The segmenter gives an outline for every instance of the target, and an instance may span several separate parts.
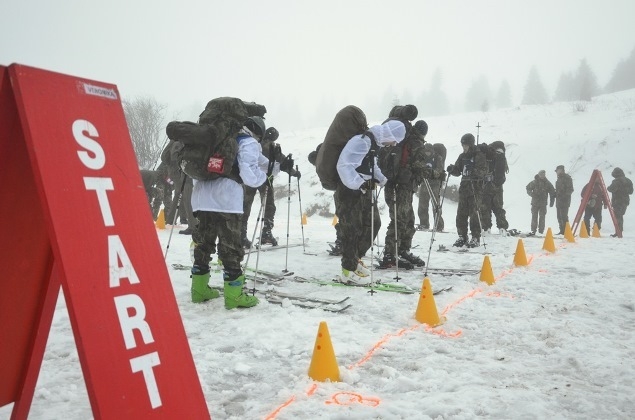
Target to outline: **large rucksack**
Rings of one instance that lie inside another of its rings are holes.
[[[445,163],[447,155],[447,149],[444,144],[440,143],[434,143],[433,146],[434,151],[436,156],[435,159],[435,164],[436,168],[435,169],[445,170]],[[439,162],[436,162],[437,157],[439,160]]]
[[[227,97],[221,97],[212,100],[207,104],[205,110],[200,114],[198,123],[186,121],[171,121],[166,128],[166,134],[174,143],[170,145],[169,151],[171,158],[176,161],[185,174],[196,180],[210,180],[222,177],[227,177],[240,180],[237,168],[235,164],[238,150],[237,135],[249,116],[265,114],[266,110],[264,106],[252,103],[246,103],[237,98]]]
[[[353,105],[349,105],[340,110],[336,115],[327,132],[324,141],[317,154],[316,161],[316,172],[324,189],[335,191],[340,180],[336,167],[339,156],[345,145],[353,136],[362,134],[368,129],[366,116],[361,109]]]
[[[485,155],[488,162],[488,176],[492,178],[485,181],[491,181],[495,185],[500,187],[505,183],[507,170],[508,168],[505,153],[505,147],[503,141],[494,141],[488,145],[483,143],[478,145]]]

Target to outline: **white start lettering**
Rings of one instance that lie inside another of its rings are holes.
[[[114,304],[126,350],[130,350],[142,345],[154,343],[150,325],[146,320],[146,307],[142,298],[136,294],[127,294],[113,297]],[[73,122],[72,131],[75,141],[81,148],[77,153],[80,161],[88,169],[96,171],[104,168],[106,161],[106,154],[98,141],[99,135],[98,130],[91,122],[79,119]],[[133,264],[119,235],[112,234],[103,239],[107,241],[109,283],[110,289],[115,289],[121,286],[122,279],[127,279],[129,285],[139,285],[140,281]],[[161,406],[162,402],[154,371],[154,368],[160,365],[159,353],[155,351],[142,356],[138,356],[130,359],[130,367],[133,374],[142,373],[149,400],[153,409]],[[111,177],[103,177],[87,176],[83,178],[86,191],[95,191],[103,222],[105,227],[115,227],[115,222],[108,197],[108,191],[115,193],[115,187]],[[135,330],[142,339],[142,343],[138,343],[135,338]]]

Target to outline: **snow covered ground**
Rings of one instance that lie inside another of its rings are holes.
[[[453,285],[453,289],[435,296],[437,309],[448,321],[432,330],[414,319],[419,295],[378,292],[371,296],[365,289],[324,286],[286,281],[271,287],[286,292],[333,299],[349,296],[351,307],[342,313],[300,308],[286,301],[280,306],[263,301],[254,309],[226,311],[221,299],[197,305],[190,303],[190,272],[172,269],[172,264],[190,264],[189,238],[174,231],[166,262],[211,416],[218,419],[307,418],[402,419],[431,419],[510,418],[533,419],[632,418],[635,408],[635,297],[632,258],[635,241],[635,207],[626,210],[624,239],[609,238],[614,229],[606,211],[601,238],[577,239],[573,244],[556,237],[556,253],[542,251],[543,238],[522,239],[530,265],[516,268],[513,263],[518,238],[485,235],[485,246],[469,253],[437,252],[439,244],[450,247],[456,238],[454,226],[456,203],[445,201],[444,208],[447,233],[437,234],[433,244],[429,232],[416,232],[413,252],[429,261],[429,267],[481,269],[485,254],[489,255],[497,282],[491,286],[479,281],[479,275],[453,276],[429,275],[434,290]],[[635,179],[635,90],[595,98],[582,112],[573,102],[426,119],[430,127],[428,141],[447,144],[449,164],[459,155],[459,137],[481,123],[480,141],[504,140],[511,169],[504,189],[510,227],[527,232],[530,220],[529,200],[524,187],[541,168],[554,183],[556,166],[562,163],[574,179],[575,190],[569,215],[572,220],[579,203],[579,193],[595,168],[601,170],[608,185],[612,168],[619,165],[631,179]],[[84,419],[92,415],[62,294],[60,297],[30,415],[35,419]],[[248,266],[281,273],[285,268],[300,275],[328,280],[340,271],[339,258],[327,255],[328,242],[335,238],[330,218],[313,215],[302,229],[296,179],[289,204],[286,197],[279,200],[274,233],[282,244],[286,243],[287,212],[290,208],[289,243],[300,244],[304,235],[307,245],[251,255]],[[332,202],[332,193],[322,190],[306,157],[324,137],[326,127],[280,135],[283,153],[293,153],[301,171],[302,207]],[[321,321],[326,321],[341,374],[341,383],[314,383],[307,375],[318,328]],[[421,289],[423,270],[400,271],[400,283]],[[373,271],[374,279],[393,283],[394,271]],[[157,238],[165,250],[171,231],[157,229]],[[549,208],[546,224],[557,231],[555,208]],[[384,204],[379,244],[383,244],[388,217]],[[0,418],[9,418],[11,406],[0,408]],[[215,273],[210,284],[221,286],[221,274]],[[250,228],[251,233],[257,212],[254,207]],[[276,184],[286,186],[287,178],[281,177]],[[275,125],[273,114],[267,121]]]

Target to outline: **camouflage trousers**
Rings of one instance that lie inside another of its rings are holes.
[[[592,226],[590,223],[591,217],[593,217],[594,221],[597,225],[599,230],[601,229],[602,221],[602,207],[601,205],[597,207],[586,207],[584,214],[584,222],[586,226],[588,232],[590,235]]]
[[[440,207],[440,192],[441,182],[437,181],[427,181],[433,193],[434,202],[426,185],[426,181],[420,185],[418,192],[419,199],[417,212],[420,225],[431,228],[429,221],[429,211],[431,201],[435,226],[438,231],[444,231],[444,221],[442,215],[442,210],[439,206],[437,213],[434,206],[435,201]]]
[[[375,198],[374,207],[371,207],[371,193],[374,194],[374,191],[369,191],[364,194],[358,190],[352,190],[340,184],[335,192],[336,198],[342,244],[342,248],[343,252],[341,262],[343,268],[349,270],[356,270],[359,259],[364,256],[369,249],[381,226],[381,221]],[[371,223],[375,229],[371,229]]]
[[[170,207],[170,211],[166,212],[166,223],[172,224],[176,220],[180,218],[182,222],[187,218],[187,224],[194,229],[196,223],[191,204],[191,200],[193,189],[193,179],[181,173],[181,178],[175,185],[174,196]]]
[[[564,232],[566,225],[568,221],[568,215],[570,204],[570,200],[566,202],[562,203],[558,198],[556,201],[556,210],[558,223],[560,232]]]
[[[480,201],[481,187],[474,182],[470,181],[464,181],[460,183],[459,192],[459,200],[456,218],[456,224],[457,232],[460,237],[468,237],[468,220],[469,222],[469,227],[472,237],[480,238],[481,234],[481,225],[479,219]]]
[[[613,207],[613,211],[615,215],[620,231],[624,232],[623,231],[623,217],[625,213],[628,206],[628,204],[619,204],[615,205],[614,203]]]
[[[481,204],[481,213],[482,230],[490,230],[492,226],[492,214],[493,212],[496,220],[496,227],[499,229],[508,229],[509,225],[506,219],[506,212],[503,207],[503,188],[492,185],[487,185],[483,190]]]
[[[385,201],[388,206],[389,210],[390,221],[387,227],[384,252],[397,255],[404,251],[410,251],[412,244],[412,239],[416,230],[414,226],[415,221],[415,217],[413,209],[413,193],[412,188],[392,187],[385,187],[384,192]]]
[[[547,205],[531,205],[531,232],[536,232],[536,229],[538,229],[539,233],[543,233],[545,226],[545,218],[547,211]]]
[[[194,265],[203,273],[209,272],[209,265],[212,259],[211,255],[217,252],[217,247],[216,243],[218,239],[218,258],[222,260],[225,271],[241,271],[241,265],[244,255],[244,251],[241,241],[241,231],[242,215],[233,213],[224,213],[201,211],[195,212],[198,220],[198,225],[192,236],[193,240],[196,244],[194,251]]]
[[[261,201],[264,199],[265,191],[267,189],[267,194],[263,217],[264,223],[263,222],[265,228],[271,230],[274,225],[274,219],[276,211],[274,196],[274,192],[272,187],[266,188],[269,182],[266,182],[258,188],[254,188],[244,185],[244,197],[242,223],[242,233],[244,237],[247,237],[248,222],[257,190],[260,194]]]

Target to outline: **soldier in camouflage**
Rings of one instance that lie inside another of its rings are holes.
[[[549,201],[549,206],[553,207],[555,200],[555,190],[551,182],[547,179],[545,170],[540,170],[533,180],[526,187],[527,194],[531,197],[531,231],[530,235],[536,235],[536,228],[541,235],[544,231],[545,225],[545,219],[547,211],[547,204]]]
[[[607,204],[604,200],[604,193],[599,181],[597,179],[592,187],[590,183],[588,183],[584,186],[581,192],[581,197],[584,197],[585,193],[591,188],[592,188],[591,194],[586,204],[583,219],[587,229],[587,232],[591,232],[591,226],[590,221],[592,216],[596,225],[601,229],[602,221],[602,207],[607,208]]]
[[[629,195],[633,194],[634,190],[632,181],[625,176],[624,172],[620,167],[615,167],[611,174],[614,178],[611,184],[607,188],[608,191],[612,193],[611,201],[612,207],[618,223],[619,231],[611,235],[614,237],[620,236],[623,231],[623,217],[630,202],[630,198]]]
[[[265,199],[265,189],[267,189],[266,200],[264,210],[262,236],[260,239],[260,244],[270,244],[274,246],[278,245],[277,241],[272,233],[276,209],[273,185],[273,179],[269,179],[264,184],[257,188],[252,188],[245,185],[244,205],[241,240],[244,248],[249,249],[252,245],[247,236],[248,219],[249,219],[253,202],[257,191],[260,193],[261,200]],[[290,156],[283,155],[279,146],[276,142],[280,132],[274,127],[270,127],[266,129],[264,137],[260,143],[262,149],[262,153],[267,159],[271,159],[280,164],[280,170],[289,174],[299,179],[301,176],[301,172],[293,168],[294,162]]]
[[[384,174],[389,178],[384,191],[384,197],[389,209],[390,221],[387,228],[385,240],[384,256],[381,265],[384,269],[396,265],[396,255],[410,264],[399,263],[402,267],[425,266],[425,261],[410,252],[415,231],[415,217],[413,209],[413,196],[419,185],[426,179],[440,179],[445,172],[436,170],[427,165],[425,157],[425,136],[429,128],[424,120],[419,120],[414,126],[399,145],[385,151],[391,155],[395,155],[394,162],[397,170],[391,170],[380,166]]]
[[[438,231],[444,231],[444,221],[441,214],[440,201],[440,191],[442,184],[442,180],[438,179],[424,179],[420,185],[418,191],[418,207],[417,212],[419,219],[419,230],[430,230],[429,213],[430,202],[433,203],[434,228]],[[433,145],[427,142],[424,147],[425,165],[429,168],[438,173],[445,173],[445,157],[434,147],[443,146],[439,143]]]
[[[140,170],[141,177],[149,204],[151,210],[153,214],[153,219],[157,219],[154,215],[154,210],[155,206],[159,208],[162,200],[162,192],[158,185],[158,176],[157,171],[153,170]],[[158,208],[157,211],[158,214]]]
[[[194,233],[194,263],[192,269],[192,302],[198,303],[219,297],[219,291],[209,288],[211,254],[215,254],[218,242],[218,254],[223,263],[224,297],[226,309],[255,306],[259,302],[257,298],[244,293],[243,288],[245,280],[241,265],[244,254],[244,250],[241,243],[241,235],[244,189],[242,183],[252,187],[260,186],[266,181],[269,162],[261,153],[256,137],[261,138],[265,130],[263,119],[255,116],[249,118],[237,136],[238,150],[235,168],[230,175],[206,181],[195,180],[192,197],[192,205],[198,220],[198,226]]]
[[[570,175],[566,173],[563,165],[558,165],[555,171],[557,175],[557,179],[555,183],[555,193],[556,199],[555,203],[559,228],[558,236],[564,234],[565,228],[568,221],[568,213],[571,201],[571,196],[574,190],[572,179]]]
[[[472,248],[480,246],[480,240],[482,229],[480,218],[480,210],[483,179],[488,170],[486,156],[475,144],[475,138],[470,132],[461,137],[461,144],[464,152],[460,154],[455,164],[449,165],[447,169],[448,174],[455,176],[461,176],[461,180],[459,188],[459,200],[456,218],[456,226],[459,237],[452,246],[460,247],[465,246]],[[468,221],[472,238],[468,242]]]
[[[507,236],[507,230],[509,226],[504,208],[503,192],[503,185],[506,181],[507,165],[505,154],[505,147],[503,141],[495,141],[488,145],[482,144],[486,157],[488,166],[488,171],[484,178],[481,212],[482,227],[484,231],[489,232],[492,226],[492,212],[496,220],[496,226],[501,236]]]

